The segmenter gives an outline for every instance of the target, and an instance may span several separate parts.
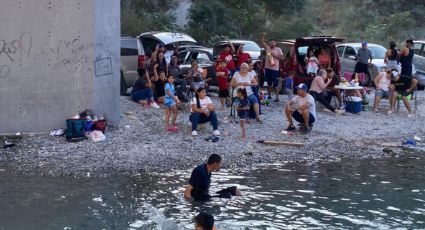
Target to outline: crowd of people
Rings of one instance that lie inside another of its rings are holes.
[[[165,55],[164,47],[159,45],[143,69],[138,69],[139,77],[133,85],[131,97],[142,106],[148,106],[159,108],[158,104],[164,104],[165,110],[165,128],[167,132],[174,132],[178,130],[176,122],[178,112],[177,105],[183,100],[188,88],[193,96],[190,100],[190,116],[192,135],[197,136],[198,124],[210,122],[215,137],[220,135],[218,124],[218,112],[207,92],[208,82],[205,69],[199,68],[196,61],[192,61],[191,69],[186,73],[181,72],[176,52]],[[328,49],[322,48],[317,58],[313,49],[309,49],[305,57],[305,71],[313,80],[307,84],[294,85],[294,78],[297,71],[289,71],[283,80],[282,86],[279,85],[279,62],[283,59],[282,50],[276,46],[275,42],[266,43],[262,38],[261,43],[266,52],[264,75],[267,85],[268,95],[275,94],[274,102],[280,102],[279,95],[282,87],[288,97],[283,110],[288,122],[287,131],[293,131],[297,129],[294,120],[299,123],[300,132],[309,132],[317,119],[316,108],[316,102],[320,103],[328,110],[338,115],[344,114],[344,103],[341,91],[336,87],[341,79],[332,68]],[[224,110],[230,104],[236,104],[236,109],[241,129],[241,139],[246,141],[246,130],[247,120],[251,118],[261,125],[262,122],[260,108],[261,102],[259,80],[250,56],[243,51],[243,46],[239,47],[236,53],[233,45],[230,41],[228,46],[221,52],[217,61],[216,72],[219,90],[220,110]],[[386,71],[379,73],[374,80],[376,90],[373,111],[377,113],[382,98],[388,98],[390,102],[390,107],[387,114],[395,112],[396,99],[403,100],[410,117],[412,113],[409,101],[416,88],[417,80],[412,78],[412,63],[413,53],[411,40],[407,40],[405,49],[399,51],[392,41],[384,57],[388,67]],[[241,191],[235,186],[220,190],[214,195],[210,195],[211,177],[212,173],[219,170],[222,166],[222,157],[217,154],[211,154],[206,162],[199,165],[193,170],[184,194],[185,199],[204,202],[217,198],[228,198],[242,195]],[[366,43],[362,41],[362,48],[359,49],[353,79],[358,82],[358,74],[367,73],[369,63],[373,61],[373,56]],[[210,214],[201,211],[195,218],[195,229],[216,229],[214,225],[214,217]],[[364,96],[364,92],[357,90],[352,90],[351,95],[356,96]],[[330,102],[334,96],[338,105],[334,107]],[[237,62],[232,58],[237,56]]]
[[[150,106],[158,109],[160,103],[165,105],[165,131],[170,132],[175,132],[179,130],[176,121],[178,114],[177,104],[190,101],[190,115],[189,119],[192,124],[192,135],[197,137],[199,124],[210,122],[213,129],[213,136],[220,136],[218,125],[218,110],[211,99],[207,94],[208,84],[207,71],[199,67],[195,59],[191,63],[191,68],[184,74],[180,67],[177,50],[166,51],[163,45],[159,44],[143,68],[138,70],[139,76],[132,88],[131,97],[142,106]],[[339,115],[345,113],[342,92],[334,86],[339,84],[341,77],[336,75],[332,67],[329,51],[326,47],[322,47],[316,58],[314,49],[309,47],[305,56],[305,73],[313,80],[304,84],[294,86],[294,78],[297,72],[292,70],[286,73],[282,83],[278,80],[280,72],[280,62],[284,59],[282,51],[273,40],[267,43],[262,35],[260,42],[266,52],[263,74],[267,85],[268,96],[275,102],[280,102],[279,95],[283,87],[288,98],[284,108],[284,113],[289,121],[286,131],[292,131],[296,129],[293,119],[300,123],[300,130],[308,133],[317,119],[316,114],[316,102],[321,104],[329,111]],[[245,52],[242,44],[237,50],[229,40],[228,44],[218,56],[216,67],[216,73],[219,91],[220,110],[233,105],[237,112],[241,129],[241,139],[246,140],[246,126],[248,119],[252,118],[258,123],[262,124],[261,111],[261,101],[258,71],[254,70],[254,65],[249,54]],[[387,114],[395,113],[396,100],[403,100],[408,112],[412,117],[412,111],[409,101],[416,88],[417,80],[412,78],[412,64],[413,52],[411,48],[413,44],[412,40],[407,40],[405,49],[399,51],[394,42],[391,42],[385,56],[388,69],[384,72],[379,73],[374,80],[376,90],[373,111],[377,112],[382,98],[388,98],[390,102],[390,107]],[[358,74],[366,74],[373,59],[372,53],[368,48],[367,42],[362,42],[362,46],[357,52],[357,62],[353,75],[353,80],[358,81]],[[349,90],[346,94],[362,97],[366,94],[364,90]],[[331,103],[332,97],[336,98],[335,107]],[[275,95],[274,101],[271,94]]]

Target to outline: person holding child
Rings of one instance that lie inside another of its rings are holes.
[[[166,114],[165,118],[166,122],[166,131],[173,132],[174,132],[178,131],[178,127],[176,125],[176,120],[178,111],[177,109],[177,105],[179,102],[179,100],[177,96],[175,96],[174,80],[174,76],[170,75],[168,75],[167,82],[165,85],[164,89],[165,93],[164,104],[166,108]],[[171,113],[173,114],[172,120],[172,124],[170,127],[170,119]]]
[[[254,86],[258,85],[258,83],[254,75],[249,73],[249,66],[247,63],[243,63],[240,68],[240,71],[235,73],[230,84],[231,86],[235,88],[236,92],[240,88],[245,88],[246,90],[248,99],[253,107],[255,112],[256,118],[257,123],[262,123],[262,120],[260,119],[259,108],[259,101],[257,97],[253,94],[252,86]]]
[[[219,64],[216,69],[216,75],[218,79],[219,92],[219,96],[222,110],[225,109],[225,102],[228,102],[230,96],[229,93],[229,85],[228,81],[229,73],[229,69],[227,68],[227,64],[225,60],[218,60]]]
[[[248,99],[247,92],[245,88],[239,88],[237,91],[237,97],[239,101],[239,104],[237,108],[237,112],[239,119],[240,117],[241,136],[241,140],[246,140],[246,136],[245,123],[247,122],[249,110],[250,110],[250,103]]]

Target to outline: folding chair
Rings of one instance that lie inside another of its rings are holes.
[[[407,98],[407,99],[410,104],[413,99],[414,105],[414,113],[416,113],[417,109],[417,89],[415,89],[412,94],[409,94]],[[402,101],[402,95],[398,94],[396,100],[397,108],[397,112],[399,111],[400,107],[400,101]]]

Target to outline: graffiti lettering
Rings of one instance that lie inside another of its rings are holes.
[[[25,32],[19,34],[18,38],[10,41],[7,41],[3,39],[0,39],[0,57],[5,56],[12,62],[14,62],[18,56],[19,57],[21,58],[25,55],[29,55],[31,51],[32,47],[32,37],[30,33]]]

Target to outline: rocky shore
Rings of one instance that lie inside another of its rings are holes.
[[[0,150],[0,169],[27,174],[90,176],[101,176],[111,172],[133,173],[143,171],[169,171],[175,169],[188,169],[206,159],[209,154],[218,153],[223,156],[225,167],[244,167],[252,164],[271,163],[291,161],[309,162],[320,161],[337,161],[343,158],[373,158],[396,157],[404,152],[400,147],[394,146],[415,136],[424,139],[424,106],[425,92],[418,92],[418,110],[415,116],[408,118],[403,104],[399,113],[391,115],[384,114],[389,102],[383,102],[380,113],[366,112],[338,116],[324,111],[318,106],[317,121],[312,132],[308,134],[285,135],[280,132],[287,127],[287,122],[283,114],[283,106],[286,99],[286,95],[281,95],[281,102],[263,106],[263,125],[252,122],[247,126],[248,141],[239,141],[240,131],[239,124],[231,122],[229,118],[230,110],[218,110],[221,134],[220,141],[213,143],[204,139],[212,134],[212,128],[207,124],[205,129],[200,131],[198,137],[192,137],[188,119],[189,115],[188,105],[179,114],[178,119],[179,133],[166,133],[163,121],[164,109],[143,108],[125,97],[121,98],[121,106],[122,120],[119,126],[109,128],[106,134],[106,141],[96,143],[89,140],[76,143],[67,143],[64,137],[53,137],[46,135],[11,137],[0,137],[0,141],[8,140],[16,143],[15,147]],[[271,146],[259,143],[258,140],[271,140],[303,143],[304,147]],[[219,101],[214,96],[214,100],[217,106]]]

